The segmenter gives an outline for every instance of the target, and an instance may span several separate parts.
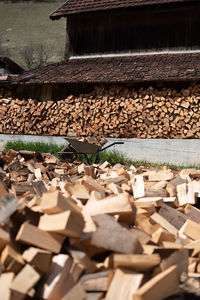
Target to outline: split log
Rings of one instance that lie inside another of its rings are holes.
[[[25,266],[16,277],[15,277],[10,286],[11,292],[11,297],[13,297],[13,299],[20,300],[21,300],[25,299],[30,290],[34,287],[35,284],[39,281],[40,277],[39,273],[38,273],[28,264],[25,265]]]
[[[27,223],[23,223],[16,237],[16,241],[19,241],[26,244],[33,245],[40,248],[51,251],[55,253],[59,253],[63,243],[64,237],[60,235],[56,234],[51,234],[38,228],[37,227]]]
[[[92,233],[92,237],[91,242],[94,245],[98,247],[102,247],[106,249],[117,251],[123,253],[141,253],[142,249],[139,241],[137,236],[129,231],[123,228],[111,217],[107,215],[97,215],[99,216],[95,216],[95,223],[96,221],[98,227],[96,231]],[[110,239],[110,235],[109,232],[112,231],[112,239]]]

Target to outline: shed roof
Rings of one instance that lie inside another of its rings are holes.
[[[7,57],[4,57],[0,56],[0,68],[4,68],[9,71],[9,74],[20,74],[24,72],[24,69],[12,60]]]
[[[83,58],[69,60],[39,68],[24,73],[13,79],[13,83],[25,82],[25,84],[61,83],[98,83],[102,82],[106,83],[119,82],[146,81],[160,81],[183,80],[200,80],[200,53],[183,53],[181,54],[163,54],[117,57]]]
[[[76,14],[86,12],[117,9],[122,8],[126,8],[143,6],[156,5],[169,4],[176,3],[195,2],[199,2],[199,0],[67,0],[66,2],[59,7],[49,15],[52,20],[65,16],[72,14]]]

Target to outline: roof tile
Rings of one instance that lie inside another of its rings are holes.
[[[191,2],[200,1],[198,0],[68,0],[53,12],[49,15],[51,19],[55,19],[72,14],[76,14],[86,12],[97,11],[114,9],[125,8],[136,7],[138,6],[155,5],[167,4],[176,3]]]
[[[37,84],[46,83],[67,83],[112,82],[146,81],[173,80],[200,80],[200,53],[183,53],[181,54],[163,54],[119,57],[89,58],[67,60],[59,63],[49,65],[45,67],[41,67],[18,76],[19,77],[13,79],[13,83],[17,83],[23,81],[26,83],[33,83]],[[34,74],[36,76],[30,76]]]

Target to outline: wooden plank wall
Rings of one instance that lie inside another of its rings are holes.
[[[67,40],[65,57],[80,55],[112,53],[134,52],[145,51],[155,51],[167,49],[173,50],[186,49],[200,49],[200,36],[198,33],[200,29],[200,17],[199,19],[200,8],[197,3],[189,6],[185,4],[177,6],[173,6],[162,8],[158,6],[151,8],[120,10],[88,13],[77,15],[72,15],[67,18]]]

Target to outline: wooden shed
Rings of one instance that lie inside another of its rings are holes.
[[[183,84],[200,81],[200,0],[73,0],[69,0],[49,15],[53,21],[65,16],[67,21],[66,30],[66,46],[65,59],[61,62],[38,68],[24,73],[13,80],[12,85],[18,97],[35,97],[42,100],[64,98],[67,94],[80,92],[101,83],[108,85],[112,83],[134,85],[139,84],[143,85],[155,84],[164,85],[173,83],[176,87]]]
[[[200,17],[200,1],[196,0],[94,0],[67,0],[63,5],[50,14],[50,19],[55,20],[65,16],[67,18],[66,35],[66,47],[65,58],[72,57],[92,55],[122,55],[147,54],[162,52],[191,52],[200,50]]]
[[[22,74],[24,71],[24,69],[12,60],[7,57],[4,57],[0,56],[0,75],[4,75],[13,74],[17,75],[18,74]]]
[[[0,56],[0,86],[10,84],[13,78],[14,77],[18,75],[23,73],[24,71],[24,69],[12,60],[7,57]]]

